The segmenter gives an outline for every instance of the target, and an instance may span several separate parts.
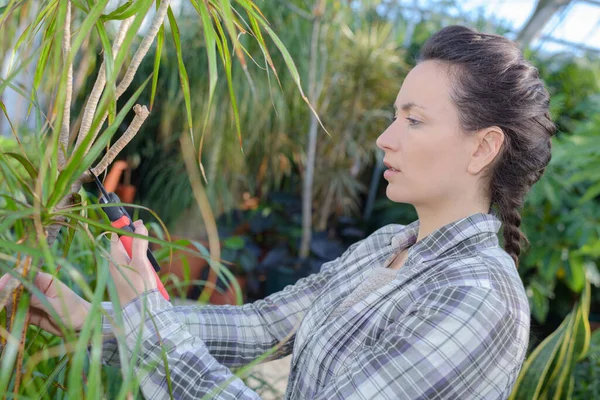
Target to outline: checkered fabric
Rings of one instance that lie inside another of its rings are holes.
[[[107,337],[121,332],[103,344],[103,361],[114,366],[125,360],[133,360],[145,399],[198,399],[203,397],[225,399],[255,399],[260,397],[229,369],[246,365],[278,344],[279,348],[264,360],[276,359],[292,353],[291,369],[285,399],[503,399],[508,398],[524,360],[529,338],[530,310],[524,287],[512,259],[498,244],[497,232],[502,224],[494,214],[477,213],[446,225],[416,243],[420,221],[407,225],[387,225],[351,247],[340,257],[323,265],[320,272],[307,277],[264,299],[241,306],[174,306],[155,291],[148,292],[123,307],[123,325],[115,324],[110,303],[103,303],[108,316],[103,316],[103,330]],[[367,276],[375,266],[387,266],[398,252],[409,246],[408,258],[392,281],[378,288],[334,318],[327,318]]]

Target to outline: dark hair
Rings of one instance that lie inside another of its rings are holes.
[[[551,137],[555,132],[555,126],[551,119],[549,111],[549,95],[535,67],[525,59],[515,43],[499,35],[481,33],[469,28],[460,26],[449,26],[430,37],[422,49],[418,61],[435,60],[447,65],[449,73],[455,84],[452,90],[452,100],[460,111],[460,124],[465,133],[493,126],[501,127],[505,138],[503,146],[486,176],[489,183],[489,194],[492,206],[496,206],[503,225],[504,249],[513,259],[517,267],[522,241],[530,244],[520,229],[521,221],[520,211],[523,206],[525,196],[542,175],[551,158]]]

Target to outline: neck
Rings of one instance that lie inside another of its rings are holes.
[[[438,229],[448,224],[477,213],[481,213],[488,214],[490,207],[490,203],[485,201],[478,200],[472,201],[465,201],[462,199],[453,201],[443,205],[429,206],[415,206],[419,220],[419,230],[417,242],[421,240]]]

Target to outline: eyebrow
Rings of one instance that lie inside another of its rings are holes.
[[[402,104],[400,107],[400,109],[406,112],[413,108],[419,108],[423,110],[425,110],[425,108],[413,102],[409,102]],[[397,112],[398,108],[394,102],[394,108]]]

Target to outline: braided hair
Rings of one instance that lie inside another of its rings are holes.
[[[449,26],[430,37],[421,50],[418,61],[436,60],[446,66],[454,84],[451,97],[458,110],[461,127],[467,133],[493,126],[501,127],[505,139],[498,155],[487,172],[485,179],[488,185],[488,195],[503,224],[504,249],[513,259],[517,267],[522,243],[530,244],[520,229],[521,223],[520,211],[523,206],[525,197],[531,187],[542,175],[551,158],[551,139],[556,129],[549,112],[550,97],[536,68],[525,59],[515,43],[499,35],[481,33],[469,28],[460,26]]]

